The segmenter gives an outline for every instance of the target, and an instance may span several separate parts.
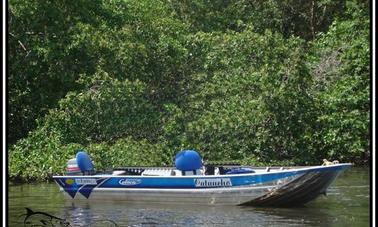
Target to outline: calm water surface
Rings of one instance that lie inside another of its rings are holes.
[[[203,206],[180,204],[169,205],[157,204],[137,204],[109,202],[73,203],[64,199],[56,184],[26,184],[9,186],[9,226],[23,226],[24,216],[27,207],[34,211],[45,212],[57,217],[66,219],[70,226],[117,226],[138,226],[370,226],[370,170],[366,168],[353,168],[341,174],[329,189],[327,196],[322,196],[302,207],[290,208],[263,208],[228,206]],[[35,220],[29,219],[33,224],[43,219],[37,216]]]

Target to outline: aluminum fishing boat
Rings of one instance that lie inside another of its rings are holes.
[[[179,153],[175,158],[175,167],[129,167],[117,168],[109,172],[96,173],[89,158],[84,152],[80,152],[76,155],[76,159],[70,160],[67,168],[68,172],[64,175],[53,177],[60,188],[69,199],[75,200],[110,200],[140,202],[210,204],[268,206],[294,206],[304,204],[314,199],[321,194],[325,194],[327,189],[340,173],[351,167],[351,163],[325,162],[322,166],[300,167],[245,167],[233,165],[203,165],[198,154],[194,151],[187,150]]]

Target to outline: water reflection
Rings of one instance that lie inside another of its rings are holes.
[[[93,220],[100,219],[106,217],[118,223],[122,223],[122,226],[169,226],[173,225],[184,226],[260,226],[276,226],[280,225],[289,226],[328,226],[332,224],[333,217],[322,210],[305,207],[293,208],[262,208],[229,206],[190,206],[183,204],[168,205],[156,204],[121,203],[111,202],[95,202],[83,202],[67,203],[63,216],[70,216],[73,223],[78,224],[86,224]]]
[[[65,205],[63,210],[62,208],[61,216],[68,217],[70,217],[70,222],[71,226],[105,226],[110,226],[114,227],[119,226],[115,220],[114,221],[112,217],[108,217],[107,215],[100,214],[93,212],[93,211],[89,205],[81,206],[77,206],[73,203],[70,204],[72,205]]]

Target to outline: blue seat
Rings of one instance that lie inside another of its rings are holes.
[[[240,174],[251,173],[255,173],[255,171],[253,169],[249,168],[234,168],[232,169],[226,170],[225,174]]]
[[[202,160],[200,156],[196,151],[192,150],[183,150],[176,154],[174,162],[177,169],[183,171],[191,171],[199,169],[202,167]]]
[[[80,170],[83,174],[90,174],[94,172],[94,167],[92,162],[89,156],[86,152],[82,151],[80,151],[76,154],[76,158],[77,164]]]

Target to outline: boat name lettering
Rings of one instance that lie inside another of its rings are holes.
[[[119,179],[119,184],[122,185],[128,186],[140,184],[141,183],[141,179],[121,179],[120,181]]]
[[[86,178],[84,179],[75,179],[76,184],[79,185],[97,185],[97,183],[96,179]]]
[[[231,187],[232,185],[230,178],[218,178],[214,179],[196,179],[194,180],[195,184],[195,187]]]

